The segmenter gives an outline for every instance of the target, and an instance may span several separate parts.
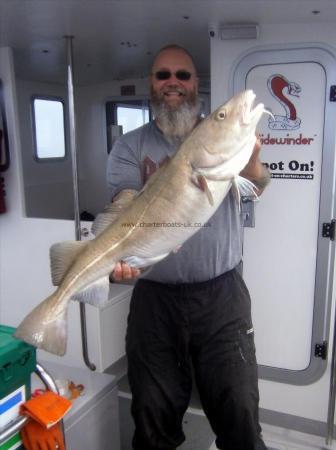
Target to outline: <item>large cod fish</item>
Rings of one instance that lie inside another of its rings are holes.
[[[197,231],[197,227],[148,226],[148,224],[181,223],[206,223],[219,206],[232,186],[239,199],[239,190],[247,186],[251,189],[249,182],[238,176],[250,159],[256,140],[256,126],[264,111],[264,104],[259,104],[253,109],[255,95],[251,89],[238,94],[211,114],[197,126],[183,143],[172,159],[152,176],[143,189],[120,214],[116,220],[110,224],[94,239],[90,241],[56,244],[51,254],[51,266],[54,285],[58,285],[57,290],[34,309],[22,322],[16,330],[15,336],[37,347],[58,355],[64,355],[66,350],[67,332],[67,305],[72,298],[84,297],[84,301],[93,303],[106,302],[108,298],[109,286],[109,276],[117,262],[122,260],[135,267],[145,267],[158,262],[180,246]]]

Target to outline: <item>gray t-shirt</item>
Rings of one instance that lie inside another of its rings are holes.
[[[208,222],[208,226],[200,228],[193,236],[184,243],[177,253],[172,253],[143,273],[141,277],[161,282],[172,283],[186,283],[203,281],[211,279],[237,266],[241,259],[241,221],[238,207],[231,190],[218,209]],[[177,149],[168,143],[160,129],[156,126],[155,122],[151,122],[118,138],[109,155],[107,169],[107,180],[111,199],[119,192],[125,189],[141,190],[150,175],[154,173],[157,168],[169,158],[173,156]]]

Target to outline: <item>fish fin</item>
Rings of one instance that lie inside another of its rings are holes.
[[[31,345],[57,355],[61,356],[65,355],[67,342],[67,302],[64,302],[64,307],[57,302],[57,291],[50,296],[36,307],[25,317],[16,330],[14,334],[15,337],[24,341]]]
[[[241,204],[241,199],[244,198],[248,198],[254,201],[259,199],[256,193],[257,187],[249,180],[245,178],[240,176],[236,176],[232,181],[232,191],[235,199],[238,205],[240,212]]]
[[[109,278],[106,276],[104,276],[72,296],[71,299],[74,300],[90,304],[97,307],[102,306],[108,303],[109,297],[109,286],[110,288]]]
[[[64,242],[57,243],[51,246],[50,251],[50,258],[51,272],[52,282],[54,286],[59,286],[63,279],[67,271],[81,251],[88,245],[88,241],[68,241]]]
[[[110,213],[106,212],[108,213],[99,213],[96,217],[93,223],[91,228],[91,232],[96,236],[100,234],[116,219],[117,215],[114,213]]]
[[[195,171],[192,176],[192,183],[202,191],[205,192],[208,199],[210,205],[213,206],[214,202],[213,197],[208,185],[207,180],[205,176]]]
[[[252,199],[253,200],[258,200],[259,198],[257,194],[258,189],[253,182],[241,176],[237,176],[236,178],[237,186],[242,197],[248,197]]]
[[[150,266],[158,262],[166,257],[170,253],[165,253],[167,254],[159,255],[154,257],[150,257],[146,258],[146,257],[131,256],[123,257],[123,261],[132,267],[137,268],[142,268]]]
[[[124,189],[118,193],[110,204],[106,205],[102,213],[98,214],[95,219],[92,225],[91,230],[94,235],[97,236],[101,233],[116,220],[122,211],[131,204],[134,199],[138,194],[138,191],[133,189]]]

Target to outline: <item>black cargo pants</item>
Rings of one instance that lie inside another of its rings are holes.
[[[136,428],[133,440],[133,448],[137,450],[171,450],[179,446],[185,438],[182,428],[182,420],[189,403],[191,391],[191,362],[194,367],[196,381],[204,411],[217,438],[216,445],[221,450],[262,450],[267,449],[260,436],[261,430],[258,419],[258,404],[259,400],[253,329],[251,319],[250,296],[240,274],[234,269],[210,281],[190,284],[169,285],[140,279],[135,286],[131,302],[126,341],[129,380],[132,394],[132,413]]]

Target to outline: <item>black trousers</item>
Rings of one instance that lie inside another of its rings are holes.
[[[267,449],[260,436],[261,429],[258,418],[259,395],[250,299],[249,293],[238,271],[234,269],[210,281],[191,284],[168,285],[140,279],[135,286],[131,302],[126,341],[126,349],[128,360],[128,373],[132,396],[132,413],[136,427],[133,442],[133,449],[140,450],[176,449],[185,439],[182,427],[182,419],[190,401],[191,387],[191,363],[194,367],[195,378],[204,411],[216,436],[216,447],[225,450],[262,450]]]

